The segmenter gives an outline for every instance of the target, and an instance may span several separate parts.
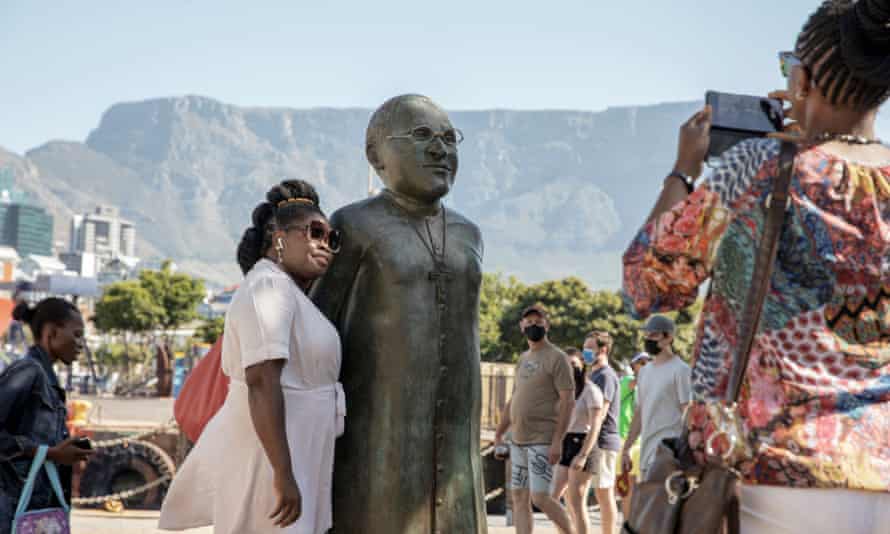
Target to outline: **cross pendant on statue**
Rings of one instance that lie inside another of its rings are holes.
[[[443,262],[437,262],[434,270],[429,273],[429,280],[436,284],[436,301],[440,304],[444,304],[446,299],[445,283],[452,279],[453,273],[447,269]]]

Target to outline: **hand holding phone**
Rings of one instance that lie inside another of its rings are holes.
[[[673,170],[688,175],[694,178],[700,176],[710,140],[711,119],[712,113],[710,106],[706,105],[703,109],[691,117],[680,129],[677,160]]]
[[[708,157],[717,157],[740,141],[755,137],[764,137],[772,133],[781,132],[784,125],[784,112],[782,103],[779,99],[708,91],[706,95],[706,103],[712,107],[713,112],[710,141],[707,152]]]

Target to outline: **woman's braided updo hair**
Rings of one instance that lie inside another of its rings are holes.
[[[281,228],[298,221],[313,213],[324,215],[319,206],[319,198],[314,186],[302,180],[286,180],[275,186],[267,192],[265,201],[256,206],[252,214],[252,226],[245,231],[237,249],[237,262],[245,275],[265,254],[272,245],[272,236],[276,228]]]
[[[849,107],[861,111],[877,108],[890,97],[890,0],[827,0],[813,13],[805,24],[797,40],[795,52],[811,73],[813,81],[832,105]]]

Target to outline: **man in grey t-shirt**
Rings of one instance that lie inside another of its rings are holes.
[[[630,458],[629,451],[637,436],[641,436],[641,451],[640,458],[641,480],[647,480],[648,470],[654,461],[658,444],[664,439],[677,437],[682,433],[684,412],[691,398],[691,369],[681,358],[674,354],[672,346],[675,332],[675,323],[667,316],[655,315],[648,320],[644,328],[646,352],[655,357],[653,362],[641,369],[637,381],[637,402],[629,433],[622,452],[622,461],[625,469],[630,470]]]

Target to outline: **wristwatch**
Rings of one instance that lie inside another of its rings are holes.
[[[674,170],[666,178],[678,178],[683,182],[687,189],[687,193],[691,194],[695,188],[695,180],[689,175],[682,173],[678,171]]]

